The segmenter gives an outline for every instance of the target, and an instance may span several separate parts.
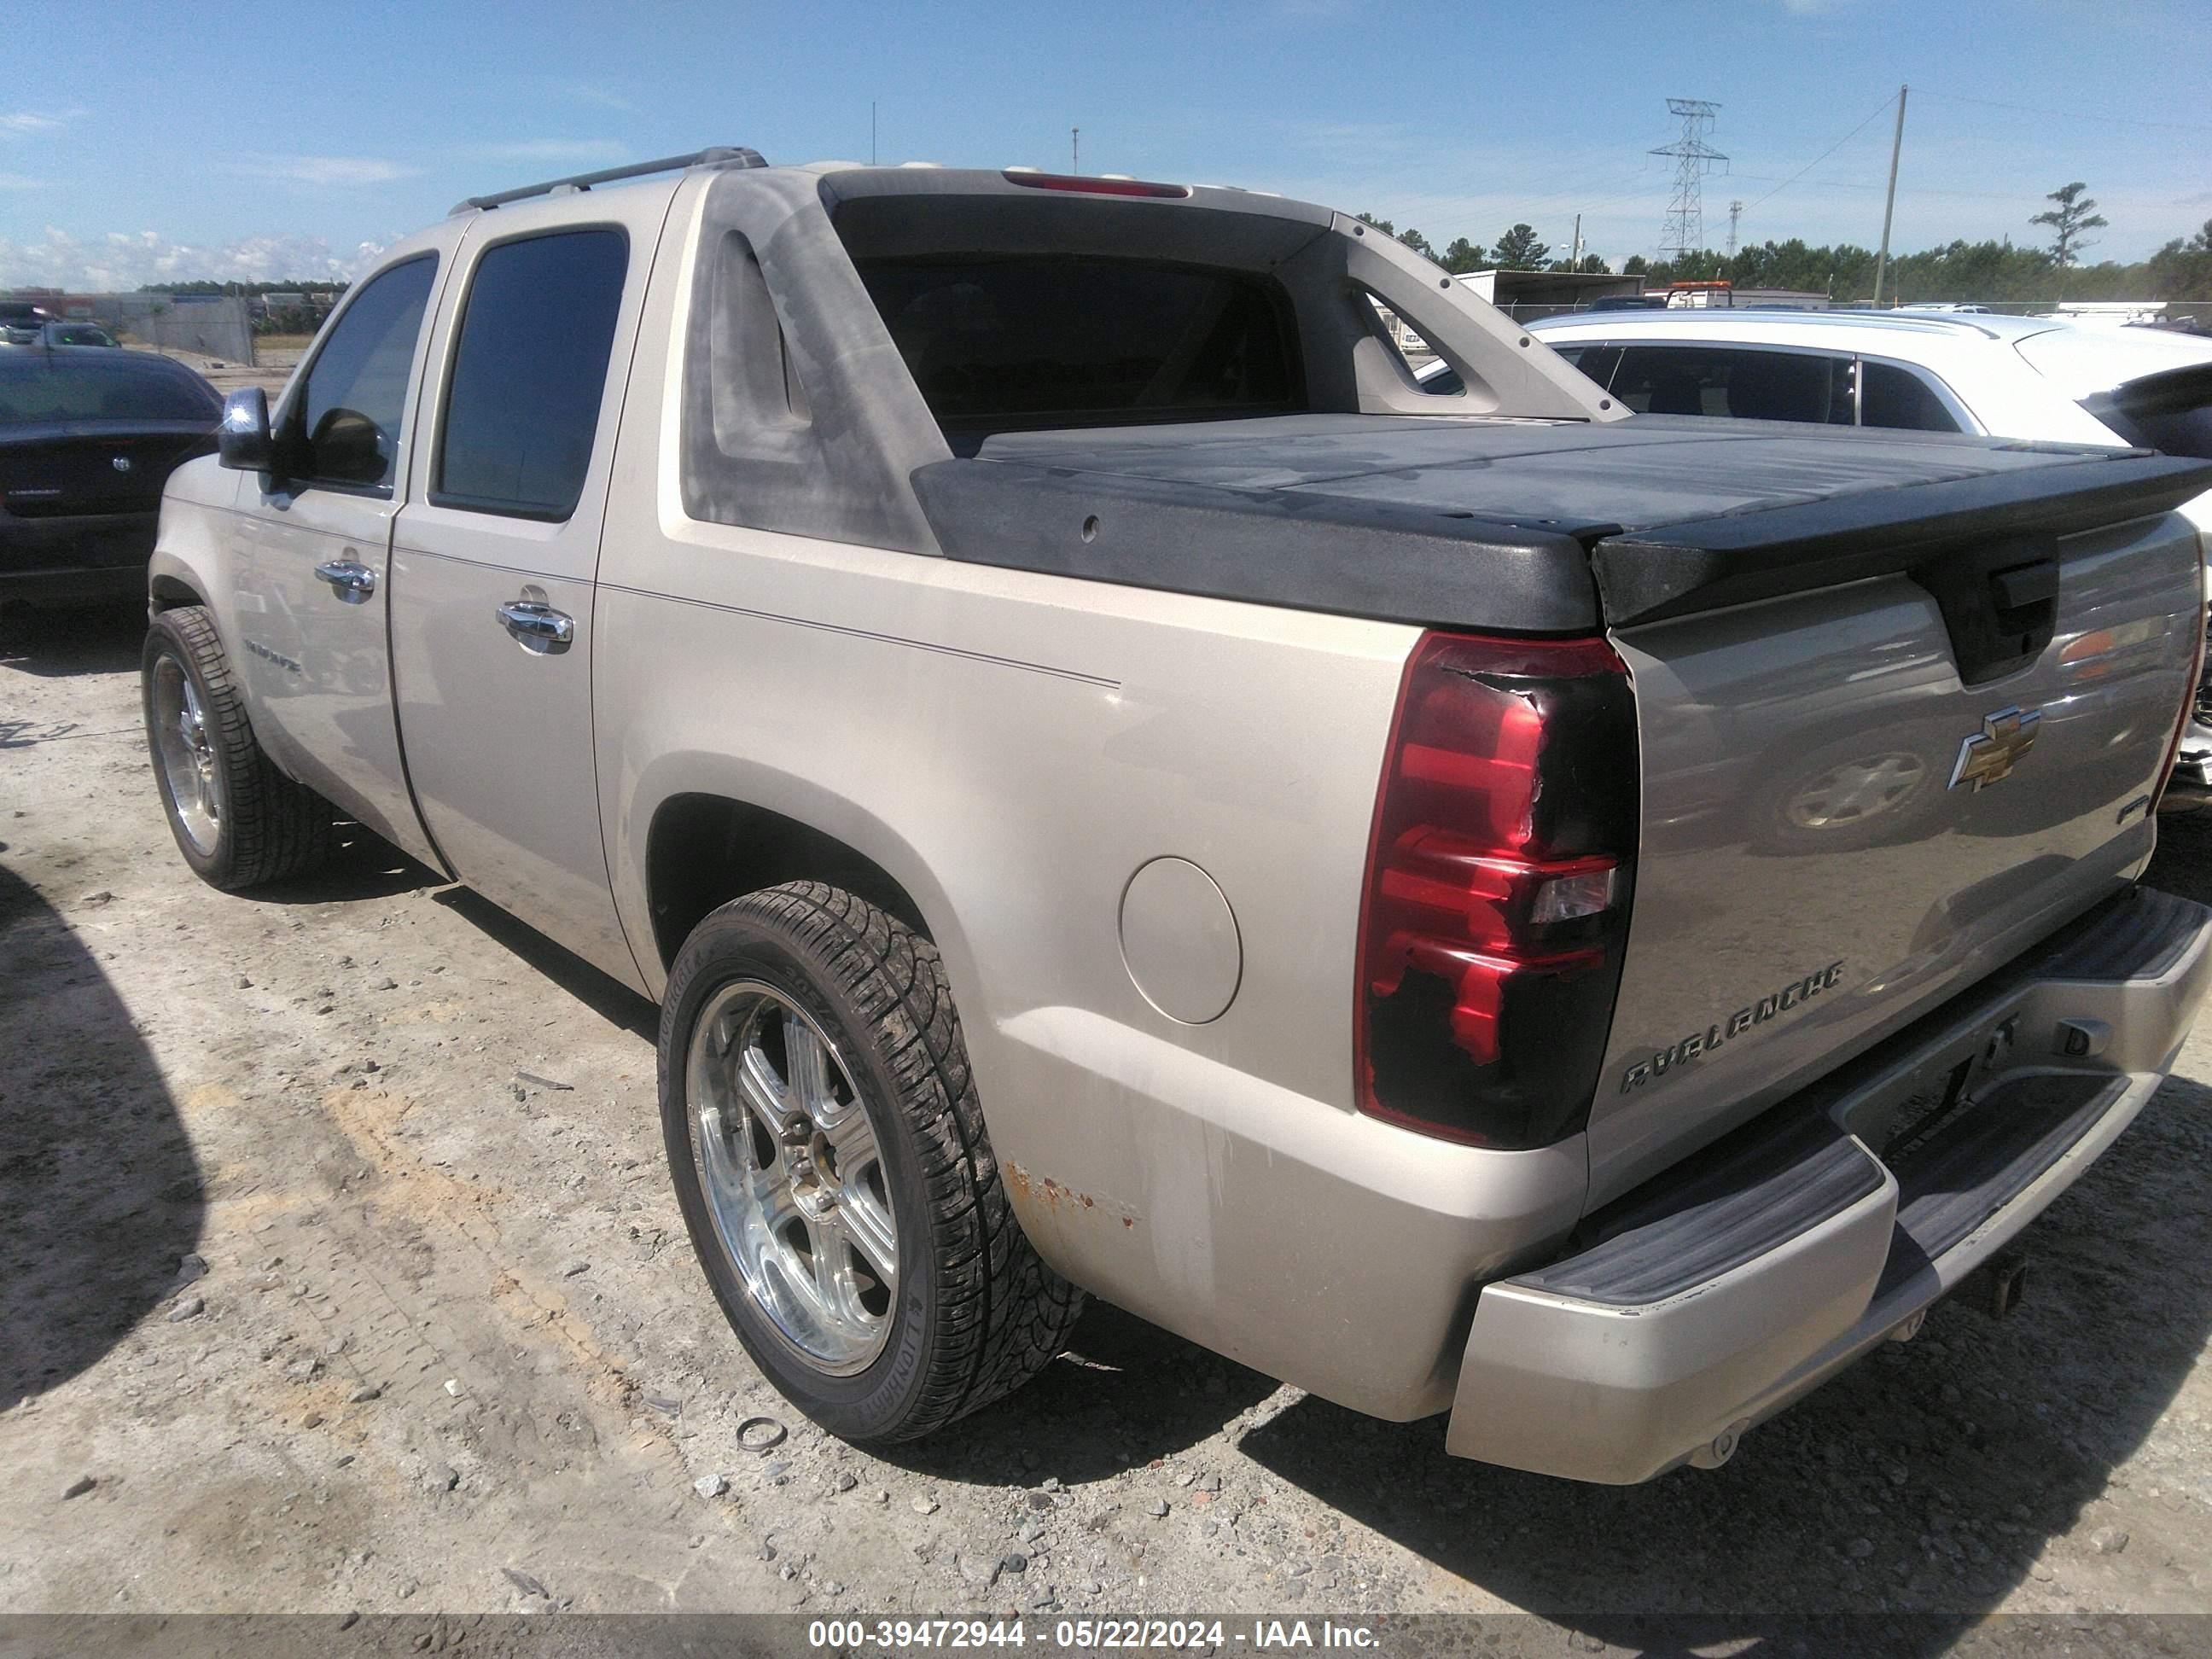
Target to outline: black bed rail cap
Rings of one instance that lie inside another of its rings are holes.
[[[957,561],[1388,622],[1517,634],[1587,634],[1599,623],[1583,532],[1523,526],[1390,501],[1266,489],[1236,488],[1012,462],[957,459],[918,467],[911,480],[945,556]]]

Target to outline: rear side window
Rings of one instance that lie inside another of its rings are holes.
[[[1910,370],[1894,364],[1862,361],[1861,422],[1863,426],[1953,433],[1961,428],[1930,386]]]
[[[573,514],[589,469],[627,267],[627,238],[618,228],[597,228],[524,239],[490,248],[478,262],[462,314],[429,500],[437,506],[556,521]]]
[[[311,365],[287,432],[283,470],[294,480],[389,489],[407,386],[435,267],[434,256],[422,256],[389,268],[371,280],[343,313]]]
[[[1850,424],[1853,422],[1850,357],[1728,348],[1630,346],[1622,349],[1607,388],[1620,402],[1638,413],[1707,416],[1758,420]]]
[[[932,413],[946,428],[995,429],[1128,422],[1154,411],[1161,420],[1284,412],[1303,406],[1303,381],[1283,307],[1268,286],[1243,274],[1103,258],[1016,258],[863,262],[861,278]]]

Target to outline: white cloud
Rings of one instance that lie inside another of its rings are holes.
[[[83,116],[88,112],[80,107],[64,110],[50,112],[18,112],[0,113],[0,133],[10,136],[27,136],[56,130]]]
[[[222,170],[245,177],[315,188],[354,187],[379,185],[413,176],[419,171],[387,160],[368,157],[264,155],[250,155],[224,165]]]
[[[49,187],[49,181],[18,173],[0,172],[0,191],[33,191]]]
[[[319,239],[287,235],[259,235],[221,246],[174,242],[153,231],[81,238],[49,226],[40,237],[19,243],[0,237],[0,287],[42,286],[79,291],[131,291],[148,283],[201,280],[250,282],[301,278],[351,279],[367,268],[384,251],[381,243],[363,242],[341,253]]]
[[[541,139],[497,143],[476,147],[465,153],[472,156],[492,161],[535,161],[555,163],[617,162],[629,155],[628,147],[617,141],[605,139]]]

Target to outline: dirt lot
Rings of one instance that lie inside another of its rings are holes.
[[[133,617],[17,614],[0,622],[0,1611],[655,1610],[1534,1610],[1600,1647],[1631,1613],[1702,1613],[1717,1635],[1759,1636],[1784,1614],[1923,1610],[1954,1632],[1984,1610],[2187,1611],[2212,1606],[2212,1046],[2201,1036],[2139,1125],[2030,1232],[2032,1294],[2005,1322],[1957,1304],[1748,1440],[1730,1465],[1624,1491],[1573,1486],[1447,1459],[1441,1425],[1364,1421],[1100,1307],[1072,1355],[1019,1398],[886,1462],[816,1433],[762,1383],[713,1309],[667,1191],[657,1134],[651,1008],[426,872],[368,844],[315,879],[250,899],[203,890],[175,855],[150,783],[140,732]],[[2212,831],[2170,829],[2157,878],[2212,896]],[[738,1434],[757,1414],[788,1434],[757,1453]]]

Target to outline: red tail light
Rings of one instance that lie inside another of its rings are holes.
[[[1430,634],[1417,645],[1405,673],[1378,799],[1363,904],[1355,1030],[1358,1097],[1362,1110],[1441,1137],[1502,1148],[1549,1145],[1579,1127],[1595,1088],[1620,975],[1638,823],[1638,793],[1633,702],[1624,663],[1602,639],[1547,641]]]
[[[1188,185],[1094,175],[1066,175],[1034,172],[1007,170],[1001,174],[1010,183],[1026,187],[1081,194],[1171,199],[1187,198],[1193,193]]]

